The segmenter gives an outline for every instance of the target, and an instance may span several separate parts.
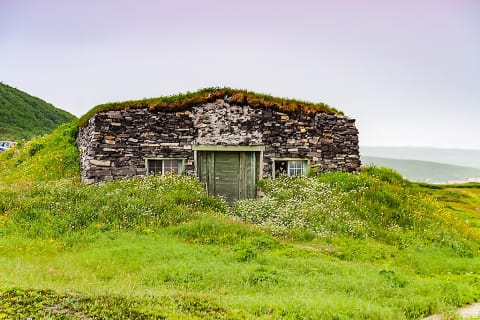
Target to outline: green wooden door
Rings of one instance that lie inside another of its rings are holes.
[[[222,196],[226,198],[227,202],[231,203],[239,199],[240,199],[240,152],[215,152],[214,157],[214,177],[215,181],[214,186],[214,196]]]
[[[229,204],[237,200],[256,197],[256,183],[258,172],[256,165],[258,156],[258,152],[238,151],[199,151],[197,154],[197,173],[201,181],[205,183],[209,195],[214,196],[224,196]]]

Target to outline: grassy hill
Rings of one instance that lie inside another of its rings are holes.
[[[467,182],[470,180],[480,181],[480,168],[475,168],[442,163],[416,160],[395,159],[367,156],[362,156],[361,158],[362,164],[367,165],[371,164],[386,167],[392,168],[400,173],[404,177],[411,181],[420,182],[425,182],[435,184],[445,184],[455,182]]]
[[[75,117],[67,112],[59,109],[44,101],[19,90],[2,83],[0,83],[0,140],[28,140],[38,135],[46,134],[51,132],[61,124],[72,121]]]
[[[418,319],[437,312],[449,313],[457,307],[480,299],[480,188],[478,184],[451,186],[436,186],[411,183],[390,169],[369,167],[358,174],[335,172],[306,178],[263,180],[260,185],[266,196],[262,199],[240,201],[231,209],[222,200],[207,197],[200,184],[192,177],[150,177],[90,185],[80,185],[76,149],[74,144],[75,126],[67,123],[48,136],[33,140],[17,149],[0,155],[0,200],[0,318],[71,319],[396,319]]]

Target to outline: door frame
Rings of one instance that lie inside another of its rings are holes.
[[[259,167],[258,177],[257,178],[254,169],[254,177],[255,182],[262,177],[263,169],[263,155],[265,150],[265,146],[234,146],[212,145],[193,145],[192,149],[194,152],[195,176],[200,179],[198,155],[198,152],[220,152],[224,151],[239,152],[259,152],[259,159],[255,159],[258,161]],[[209,189],[206,191],[210,193]]]

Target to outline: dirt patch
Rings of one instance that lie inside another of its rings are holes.
[[[475,303],[464,307],[457,310],[457,314],[462,318],[466,319],[480,316],[480,303]],[[445,318],[440,314],[436,314],[423,319],[424,320],[442,320]]]
[[[294,245],[298,248],[310,250],[320,252],[325,252],[329,254],[331,254],[335,252],[336,251],[334,247],[331,246],[317,247],[306,245]]]
[[[56,315],[66,316],[70,318],[71,317],[75,317],[76,319],[85,320],[94,320],[94,318],[92,318],[86,315],[81,312],[76,311],[66,308],[61,307],[59,304],[57,304],[51,307],[47,307],[47,309],[51,312]]]

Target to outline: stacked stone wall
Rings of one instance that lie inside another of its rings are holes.
[[[275,110],[231,105],[222,100],[202,105],[180,112],[149,111],[145,109],[137,109],[101,112],[92,117],[84,127],[80,128],[77,140],[81,157],[82,180],[86,183],[114,180],[121,177],[146,175],[145,158],[180,158],[185,160],[185,174],[195,174],[193,145],[240,146],[265,146],[264,158],[263,177],[269,177],[272,172],[272,158],[301,158],[308,159],[312,167],[319,171],[341,170],[352,172],[358,171],[360,164],[358,142],[358,132],[355,126],[355,120],[346,117],[321,113],[313,115],[301,112],[289,113],[280,112]]]

